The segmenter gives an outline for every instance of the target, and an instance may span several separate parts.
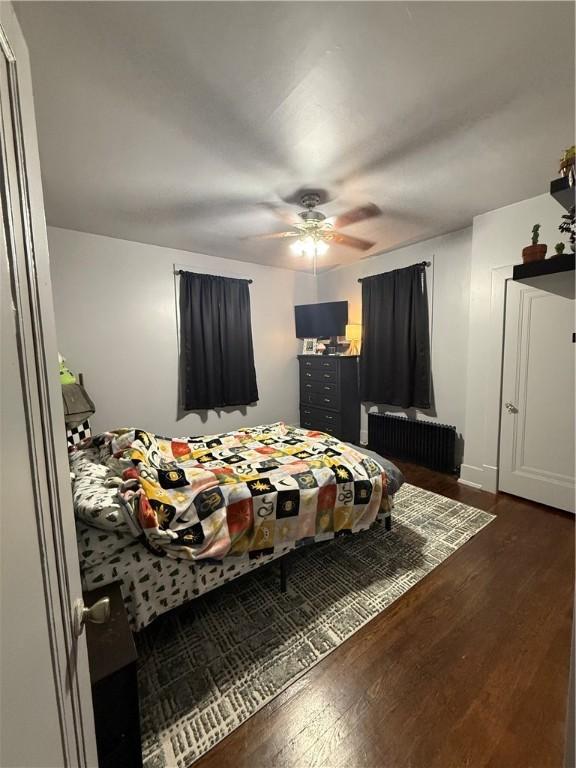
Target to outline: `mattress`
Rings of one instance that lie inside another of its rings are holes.
[[[288,552],[290,548],[256,558],[246,556],[196,562],[189,560],[160,557],[145,549],[140,542],[128,535],[98,529],[77,521],[77,536],[83,590],[89,590],[115,582],[120,584],[129,622],[133,631],[139,631],[163,613],[180,606],[229,581],[275,560]]]

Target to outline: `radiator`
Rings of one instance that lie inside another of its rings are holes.
[[[380,454],[422,465],[440,471],[455,472],[455,453],[456,427],[420,420],[414,420],[391,415],[368,413],[368,434],[369,448]]]

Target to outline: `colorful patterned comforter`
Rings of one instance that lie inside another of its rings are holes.
[[[96,525],[104,493],[111,497],[102,526],[127,529],[156,554],[196,560],[241,556],[258,557],[305,542],[321,541],[367,529],[376,519],[379,512],[389,510],[389,495],[396,491],[395,480],[379,463],[352,447],[324,433],[292,427],[280,423],[216,435],[181,439],[164,438],[138,429],[119,430],[93,437],[70,461],[76,477],[73,487],[77,514]],[[100,499],[98,512],[89,507],[94,494]],[[93,466],[96,453],[99,465]]]

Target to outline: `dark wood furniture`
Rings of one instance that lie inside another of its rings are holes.
[[[137,653],[124,606],[119,584],[113,584],[84,593],[84,603],[88,608],[99,599],[106,596],[110,598],[110,620],[104,624],[86,623],[87,641],[95,723],[99,768],[142,768],[142,759],[137,681]]]
[[[360,408],[358,356],[325,356],[299,355],[300,375],[300,426],[310,429],[316,429],[330,434],[342,440],[358,445],[360,438]]]

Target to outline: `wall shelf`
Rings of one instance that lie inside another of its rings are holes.
[[[531,262],[515,265],[513,269],[513,280],[520,280],[548,275],[561,272],[575,271],[575,254],[571,252],[556,256],[539,261]]]
[[[564,176],[553,180],[550,184],[550,194],[568,211],[575,203],[575,188],[569,186],[568,176]]]

